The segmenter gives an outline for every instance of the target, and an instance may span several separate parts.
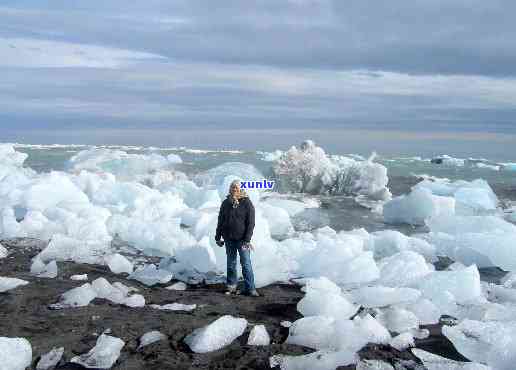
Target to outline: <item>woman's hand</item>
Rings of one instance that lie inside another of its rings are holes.
[[[245,250],[250,250],[248,251],[254,250],[254,246],[249,242],[245,243],[244,243],[242,247]]]

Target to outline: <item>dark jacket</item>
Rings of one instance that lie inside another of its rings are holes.
[[[241,198],[238,205],[235,209],[229,196],[222,203],[219,212],[215,239],[220,241],[221,235],[226,240],[250,242],[251,240],[255,224],[255,212],[254,207],[251,201],[248,197]]]

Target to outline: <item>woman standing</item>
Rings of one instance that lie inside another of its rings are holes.
[[[229,193],[221,205],[218,217],[218,221],[215,238],[217,245],[222,247],[225,243],[226,248],[227,262],[227,285],[226,294],[231,294],[235,293],[258,297],[259,293],[255,290],[254,277],[250,256],[250,252],[253,248],[251,240],[255,224],[255,212],[253,204],[245,192],[240,189],[240,182],[236,180],[230,184]],[[241,292],[237,290],[237,268],[236,264],[237,252],[240,257],[240,262],[244,279],[244,288]]]

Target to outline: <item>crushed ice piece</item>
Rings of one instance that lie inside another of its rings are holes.
[[[144,284],[148,286],[152,286],[156,284],[165,284],[169,282],[173,278],[173,274],[168,271],[156,268],[155,264],[149,264],[135,270],[130,276],[129,274],[129,279],[133,279],[139,281]]]
[[[270,344],[270,337],[265,327],[265,325],[255,325],[251,331],[248,340],[247,345],[261,346],[265,346]]]
[[[108,369],[112,367],[120,356],[120,351],[126,343],[119,338],[103,334],[102,334],[97,340],[96,344],[88,353],[71,358],[70,362],[79,364],[87,368],[91,368]]]
[[[177,303],[172,303],[170,304],[161,305],[153,304],[149,306],[152,308],[161,310],[178,311],[192,311],[196,309],[198,305],[194,304],[190,305]]]
[[[138,349],[148,345],[162,340],[166,340],[167,336],[162,333],[158,331],[150,331],[141,336],[139,340],[139,344]]]
[[[235,339],[243,334],[247,326],[247,320],[243,318],[236,318],[229,315],[225,315],[204,327],[195,330],[184,339],[184,341],[190,348],[193,352],[200,353],[205,353],[217,350],[226,346],[233,342]]]
[[[88,275],[86,274],[76,274],[71,276],[70,279],[76,281],[84,281],[88,280]]]
[[[46,264],[39,258],[35,257],[31,266],[31,274],[41,278],[56,278],[58,274],[58,268],[57,264],[55,260],[53,260]]]
[[[410,332],[413,337],[417,339],[425,339],[429,337],[430,335],[430,331],[427,329],[411,329]]]
[[[0,337],[0,362],[3,370],[24,370],[31,365],[32,359],[32,348],[29,342],[24,338],[16,338]]]
[[[132,263],[125,257],[117,253],[110,255],[104,257],[106,263],[112,272],[116,274],[124,273],[131,274],[134,268]]]
[[[409,332],[405,332],[405,333],[400,334],[392,339],[390,342],[391,346],[399,351],[403,351],[408,348],[410,347],[414,347],[415,345],[414,339],[413,335]]]
[[[448,359],[417,348],[410,349],[414,355],[420,359],[427,370],[492,370],[492,368],[488,366],[482,364],[470,362],[461,362]]]
[[[399,287],[408,286],[422,277],[431,272],[431,271],[424,257],[418,253],[409,250],[405,250],[388,257],[382,259],[378,264],[380,271],[380,277],[379,281],[382,285],[390,287]]]
[[[61,348],[54,348],[49,352],[41,356],[41,357],[37,364],[36,369],[37,370],[45,370],[53,368],[58,364],[62,357],[64,353],[64,347],[59,347]]]
[[[29,284],[29,282],[21,279],[16,278],[4,277],[0,277],[0,293],[1,293],[17,288],[17,287]]]
[[[167,287],[166,288],[166,289],[171,290],[176,290],[183,291],[187,289],[187,284],[183,282],[177,282]]]
[[[98,278],[92,282],[92,287],[96,292],[98,298],[103,298],[111,301],[118,304],[122,304],[131,307],[141,307],[145,306],[145,300],[143,296],[139,294],[134,294],[131,296],[127,296],[132,289],[126,286],[121,283],[116,283],[112,285],[104,278]]]
[[[281,321],[280,324],[282,327],[289,328],[291,327],[293,323],[290,321],[283,320],[285,321]]]

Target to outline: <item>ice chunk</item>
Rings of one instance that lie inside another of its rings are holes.
[[[187,268],[202,273],[206,273],[210,271],[217,271],[217,260],[214,252],[207,237],[205,237],[196,245],[191,247],[178,249],[175,256],[176,260],[182,263]]]
[[[389,364],[383,361],[377,360],[361,360],[356,366],[356,370],[394,370],[394,368]]]
[[[88,275],[86,274],[78,274],[77,275],[73,275],[69,278],[72,280],[77,281],[83,281],[88,280]]]
[[[109,172],[116,175],[118,179],[126,180],[138,178],[138,175],[142,175],[160,170],[173,168],[174,164],[181,163],[180,157],[174,154],[165,157],[156,153],[136,154],[129,154],[123,150],[101,149],[82,150],[70,159],[67,165],[68,169],[75,172],[83,170],[87,170],[95,172],[102,171]]]
[[[151,286],[157,284],[165,284],[169,282],[173,278],[173,274],[165,270],[157,269],[155,265],[149,264],[143,267],[137,268],[129,277],[129,279],[133,279],[139,281],[147,286]]]
[[[183,282],[178,282],[166,287],[166,289],[171,290],[177,290],[182,291],[187,289],[187,285]]]
[[[79,287],[74,288],[62,294],[59,305],[63,307],[78,307],[87,306],[91,301],[97,297],[97,293],[95,289],[93,289],[92,284],[87,283]]]
[[[92,282],[92,287],[96,292],[98,298],[106,299],[118,304],[122,304],[131,307],[143,307],[145,304],[145,300],[143,296],[136,294],[129,296],[128,295],[131,289],[127,287],[120,283],[116,285],[112,285],[104,278],[98,278]]]
[[[195,330],[184,339],[185,343],[189,346],[192,351],[198,353],[205,353],[217,350],[224,347],[243,334],[247,326],[247,320],[240,318],[236,318],[229,315],[225,315],[204,327]]]
[[[273,237],[281,239],[288,236],[294,232],[294,228],[290,219],[288,212],[283,209],[279,207],[272,206],[268,204],[262,204],[262,211],[265,217],[269,220],[273,220],[275,221],[270,223],[270,232]]]
[[[1,243],[0,246],[0,259],[3,258],[7,257],[8,253],[8,251]]]
[[[255,325],[251,331],[249,335],[249,336],[247,344],[249,345],[258,346],[265,346],[270,344],[270,338],[264,325]]]
[[[101,257],[109,247],[109,243],[95,241],[74,239],[60,234],[56,234],[44,250],[37,257],[44,261],[56,260],[63,261],[74,261],[79,263],[102,264],[102,258]]]
[[[0,277],[0,293],[1,293],[17,288],[17,287],[29,284],[29,282],[21,279],[15,278],[4,277]]]
[[[452,294],[455,300],[459,303],[466,303],[479,300],[482,296],[479,272],[475,264],[462,270],[456,271],[436,271],[429,274],[424,277],[417,283],[417,287],[422,291],[424,297],[434,301],[439,301],[445,292]]]
[[[133,264],[125,257],[117,253],[115,254],[109,255],[104,258],[110,270],[116,274],[122,273],[126,273],[131,274],[133,271]]]
[[[516,234],[516,226],[498,217],[492,216],[455,216],[453,217],[443,217],[432,219],[427,222],[427,225],[432,232],[440,232],[455,235],[467,233],[488,233],[492,232]]]
[[[58,273],[58,269],[57,264],[55,260],[51,261],[47,264],[46,264],[40,259],[36,256],[33,260],[31,267],[31,274],[35,275],[41,278],[53,278],[57,277]]]
[[[373,286],[371,287],[364,287],[354,290],[351,292],[354,302],[366,307],[383,307],[395,304],[406,303],[411,303],[416,301],[421,297],[421,292],[418,290],[410,288],[394,288],[379,286]]]
[[[335,319],[331,317],[319,316],[315,316],[305,317],[294,322],[290,329],[286,343],[301,345],[316,349],[347,350],[355,352],[362,348],[366,343],[388,343],[391,337],[387,329],[376,320],[367,314],[364,318],[357,317],[353,320],[341,319]]]
[[[29,342],[23,338],[16,338],[0,337],[0,361],[3,370],[24,370],[31,365],[32,359],[32,348]]]
[[[392,287],[400,287],[409,285],[431,272],[431,271],[423,256],[413,251],[403,251],[383,259],[378,264],[380,271],[380,278],[379,280],[382,285]]]
[[[438,323],[441,313],[438,307],[431,301],[423,298],[414,303],[405,305],[406,309],[412,312],[416,315],[420,322],[420,324],[434,324]]]
[[[390,331],[400,333],[407,331],[414,328],[418,328],[420,323],[419,320],[415,314],[411,312],[401,308],[395,307],[391,307],[381,311],[379,315],[375,318]]]
[[[514,368],[514,364],[516,360],[516,353],[513,348],[516,348],[516,322],[483,322],[465,319],[456,326],[451,327],[443,326],[443,333],[453,344],[458,351],[467,358],[472,361],[484,363],[498,370],[509,370]]]
[[[52,369],[58,364],[62,357],[64,352],[64,347],[59,347],[61,348],[54,348],[49,352],[48,353],[43,355],[38,362],[36,368],[36,370],[43,370]]]
[[[192,311],[196,309],[197,305],[195,304],[190,305],[177,303],[172,303],[170,304],[161,305],[153,304],[149,306],[152,308],[161,310],[176,311]]]
[[[125,342],[119,338],[103,334],[97,339],[96,344],[88,353],[74,357],[70,361],[73,363],[77,363],[87,368],[91,368],[108,369],[112,367],[120,356],[120,352],[125,344]]]
[[[162,340],[166,340],[167,336],[162,333],[158,331],[150,331],[141,336],[139,340],[139,344],[138,349],[148,345]]]
[[[516,286],[516,272],[508,272],[501,280],[501,282],[503,286],[508,288],[512,288]]]
[[[414,347],[415,345],[414,339],[413,335],[409,332],[405,332],[405,333],[400,334],[392,339],[390,343],[391,346],[399,351],[403,351],[410,347]]]
[[[412,348],[412,353],[422,361],[427,370],[495,370],[488,366],[479,363],[463,362],[454,361],[431,353],[417,348]]]
[[[306,285],[300,290],[306,292],[309,290],[315,290],[329,293],[338,294],[342,294],[342,289],[326,277],[323,276],[318,278],[309,278],[296,280],[296,281]]]
[[[323,149],[315,145],[310,139],[301,144],[299,148],[293,146],[274,162],[273,169],[274,174],[278,181],[279,188],[284,191],[319,194],[323,193],[365,195],[377,199],[385,200],[390,198],[390,193],[387,188],[388,179],[387,170],[384,166],[373,162],[373,158],[367,161],[357,161],[351,158],[339,156],[328,157]]]
[[[326,316],[338,318],[348,318],[355,314],[359,307],[353,305],[340,294],[311,288],[308,288],[306,294],[297,304],[297,310],[304,316]]]
[[[424,256],[426,260],[432,262],[436,260],[436,254],[435,247],[430,244],[426,241],[422,239],[414,237],[409,237],[395,230],[381,230],[373,233],[367,236],[366,249],[373,250],[375,258],[383,258],[391,256],[401,251],[410,250],[418,253]]]
[[[344,366],[358,362],[358,357],[354,352],[343,350],[345,351],[335,351],[323,350],[300,356],[276,355],[270,357],[270,368],[279,366],[281,370],[334,370],[340,366]]]
[[[416,188],[407,195],[403,195],[395,198],[383,205],[383,214],[385,222],[394,224],[401,223],[406,223],[416,225],[424,225],[426,220],[435,217],[447,216],[455,214],[455,199],[450,197],[445,197],[433,195],[429,189],[423,188]]]

